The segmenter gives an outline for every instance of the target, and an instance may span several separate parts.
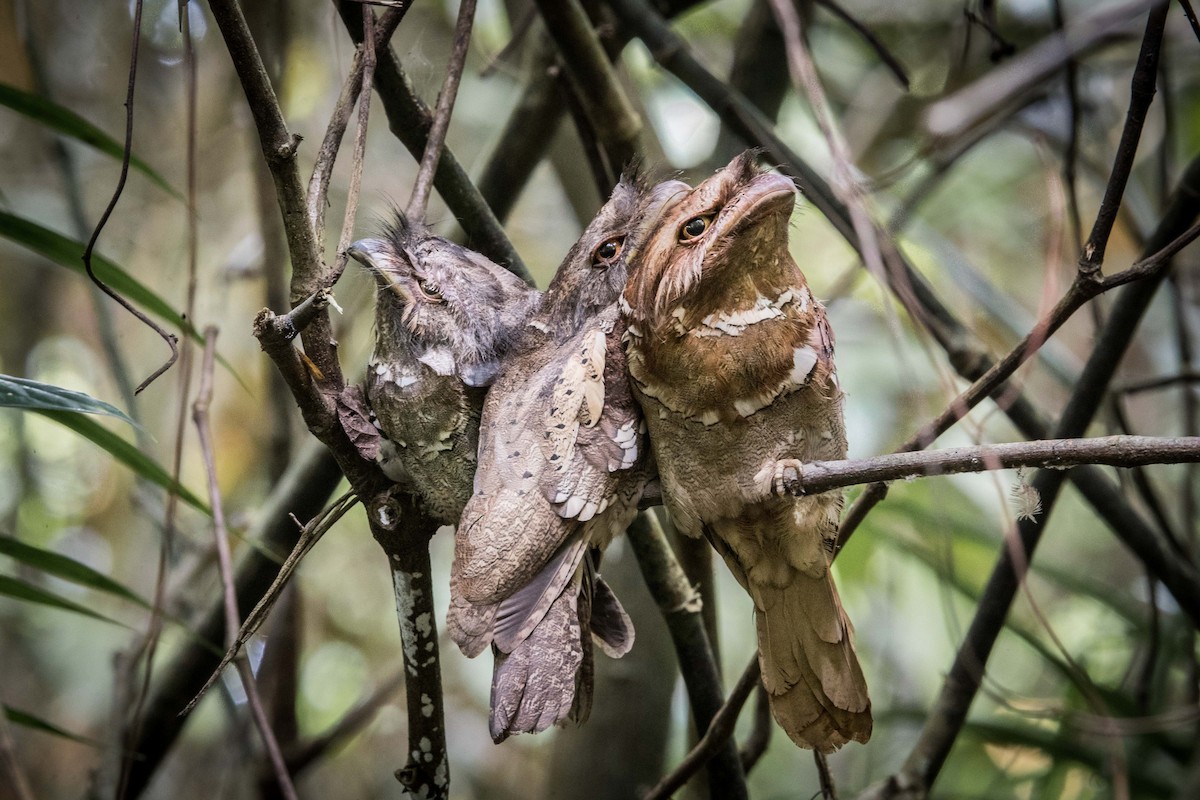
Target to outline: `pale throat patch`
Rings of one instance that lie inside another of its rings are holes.
[[[770,320],[805,313],[809,310],[811,295],[807,287],[790,287],[774,298],[768,298],[759,293],[753,305],[748,308],[733,310],[721,310],[703,317],[698,327],[688,328],[683,321],[687,313],[686,307],[681,305],[671,311],[671,329],[679,335],[691,335],[697,337],[739,336],[750,326]]]
[[[792,349],[792,367],[778,384],[752,396],[736,398],[732,402],[732,408],[742,418],[748,417],[773,403],[779,397],[800,389],[808,384],[819,360],[816,351],[806,345]],[[633,348],[628,359],[631,376],[642,393],[656,400],[665,410],[674,412],[707,426],[713,425],[721,421],[722,415],[719,408],[708,408],[700,410],[682,401],[672,387],[654,381],[645,373],[642,354]]]
[[[406,388],[419,382],[420,377],[407,367],[396,370],[385,362],[373,362],[368,366],[382,382],[395,384],[401,388]]]
[[[455,375],[455,361],[453,353],[446,347],[433,347],[418,356],[418,361],[427,365],[437,374],[441,376]]]

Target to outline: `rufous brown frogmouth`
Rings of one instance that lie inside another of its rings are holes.
[[[621,306],[627,321],[627,357],[635,395],[645,414],[666,504],[677,527],[688,536],[706,536],[753,599],[763,680],[775,719],[797,745],[829,752],[850,741],[867,742],[872,728],[869,694],[854,648],[852,627],[844,611],[829,569],[843,501],[840,491],[793,498],[782,487],[801,461],[845,458],[847,448],[840,388],[833,361],[833,335],[822,305],[814,298],[788,248],[788,226],[796,195],[790,179],[761,171],[747,152],[703,182],[671,208],[634,258]]]

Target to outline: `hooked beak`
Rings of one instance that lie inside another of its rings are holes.
[[[406,305],[410,305],[415,301],[410,291],[395,280],[393,270],[388,268],[390,261],[395,258],[393,246],[385,240],[374,238],[368,238],[354,242],[347,250],[347,255],[357,261],[371,272],[380,287],[390,289]]]

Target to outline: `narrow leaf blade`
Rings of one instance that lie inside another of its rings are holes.
[[[47,733],[62,738],[89,746],[98,748],[103,745],[99,741],[70,732],[31,713],[4,704],[0,706],[3,710],[7,719],[14,724],[27,728]]]
[[[103,449],[145,479],[169,491],[173,491],[184,501],[206,514],[212,514],[207,505],[198,497],[171,477],[162,466],[135,448],[132,444],[108,430],[89,417],[72,412],[38,410],[37,412],[74,431]]]
[[[38,95],[26,92],[7,84],[0,83],[0,104],[59,133],[84,143],[118,160],[123,158],[124,146],[89,121],[67,108]],[[181,194],[146,163],[137,157],[131,155],[130,166],[141,172],[155,184],[177,199],[183,200]]]
[[[73,601],[67,599],[49,591],[16,578],[0,574],[0,596],[6,596],[19,601],[37,604],[72,612],[95,619],[123,627],[128,627],[121,623]]]
[[[151,608],[147,601],[122,584],[82,563],[64,555],[30,545],[10,537],[0,537],[0,553],[22,563],[51,575],[89,588],[129,600],[145,608]]]
[[[86,270],[81,259],[86,245],[24,218],[0,210],[0,236],[7,238],[35,252],[54,263],[86,276]],[[203,338],[170,304],[116,264],[94,252],[92,259],[93,271],[104,283],[125,297],[181,331],[198,343],[203,343]],[[224,357],[218,354],[217,359],[234,377],[243,388],[248,390],[247,384]]]
[[[107,403],[94,398],[86,394],[54,385],[28,379],[0,374],[0,407],[10,407],[31,410],[54,410],[107,415],[135,425],[137,424],[122,411]]]
[[[42,226],[30,220],[0,210],[0,235],[26,247],[53,262],[81,274],[87,275],[82,259],[85,248],[84,244]],[[94,252],[92,259],[93,271],[103,282],[122,295],[170,324],[195,336],[195,332],[167,302],[119,266]]]

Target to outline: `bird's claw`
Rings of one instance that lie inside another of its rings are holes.
[[[802,462],[796,459],[780,459],[773,462],[769,462],[756,474],[755,479],[764,498],[776,497],[797,496],[804,494],[802,483]]]

